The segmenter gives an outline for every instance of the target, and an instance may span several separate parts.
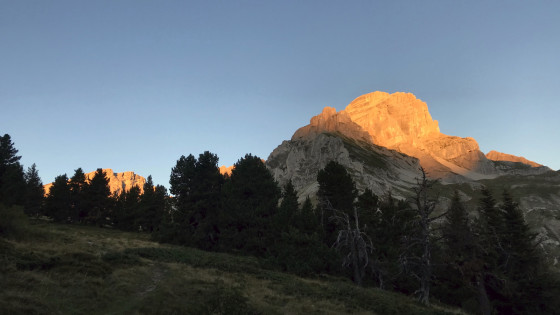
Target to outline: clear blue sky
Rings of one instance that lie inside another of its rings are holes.
[[[249,152],[266,159],[272,150],[326,106],[342,109],[358,95],[378,90],[411,92],[427,103],[433,118],[439,120],[442,133],[476,139],[485,153],[493,149],[525,157],[556,169],[560,169],[560,106],[557,94],[560,89],[560,1],[187,1],[88,1],[0,0],[0,134],[10,133],[26,168],[35,162],[45,184],[64,172],[71,176],[77,167],[92,171],[99,167],[153,176],[156,183],[168,186],[170,170],[181,155],[198,154],[206,150],[218,154],[221,164],[230,165]]]

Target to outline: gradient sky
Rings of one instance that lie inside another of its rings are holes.
[[[89,172],[99,167],[110,168],[117,172],[132,171],[146,177],[151,174],[155,183],[168,186],[170,170],[181,155],[198,154],[208,150],[219,155],[220,164],[230,165],[249,152],[266,159],[272,150],[327,106],[342,109],[359,95],[378,90],[392,93],[398,91],[411,92],[427,103],[431,114],[445,134],[476,138],[483,152],[496,150],[525,157],[556,169],[560,169],[560,106],[557,94],[560,90],[560,1],[132,1],[116,0],[106,1],[0,0],[0,134],[10,134],[26,168],[35,162],[44,183],[52,182],[55,176],[66,173],[71,177],[78,166]]]

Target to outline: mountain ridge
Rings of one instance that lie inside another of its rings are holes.
[[[102,169],[105,174],[109,180],[109,187],[112,194],[116,193],[119,194],[128,191],[135,186],[139,187],[141,193],[143,193],[143,187],[147,179],[131,171],[128,171],[116,173],[110,168],[105,168],[107,169]],[[86,181],[90,181],[95,176],[96,170],[85,174]],[[50,188],[53,184],[52,182],[44,185],[45,195],[48,195]]]

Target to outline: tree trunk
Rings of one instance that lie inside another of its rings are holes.
[[[360,268],[360,264],[358,252],[358,249],[354,240],[351,245],[352,255],[352,262],[354,274],[354,283],[359,286],[363,285],[362,284],[362,278]]]
[[[422,256],[421,275],[420,302],[425,305],[429,305],[429,301],[431,278],[431,265],[429,239],[425,239],[424,252]]]
[[[483,275],[479,274],[476,276],[476,280],[478,289],[478,295],[479,303],[481,314],[486,315],[490,315],[492,310],[490,304],[486,290],[485,286],[484,281]]]

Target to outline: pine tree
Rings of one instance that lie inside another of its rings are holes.
[[[293,185],[290,180],[284,187],[282,195],[282,200],[277,214],[274,219],[275,221],[275,228],[276,232],[281,232],[282,229],[290,224],[295,224],[294,220],[297,213],[299,209],[298,200],[297,194]]]
[[[352,177],[348,173],[345,167],[335,161],[331,161],[323,169],[318,172],[317,181],[319,184],[319,189],[317,194],[319,201],[319,208],[321,212],[321,223],[324,230],[325,242],[329,247],[336,241],[337,235],[336,231],[337,229],[336,223],[328,219],[333,215],[332,208],[341,211],[351,216],[353,215],[354,203],[357,193]]]
[[[71,194],[72,211],[71,212],[71,220],[74,222],[83,222],[86,218],[88,214],[88,209],[85,208],[85,199],[84,192],[87,185],[86,178],[82,168],[76,169],[74,174],[71,178],[69,183]]]
[[[169,215],[169,220],[166,221],[165,233],[159,234],[156,238],[161,241],[170,242],[181,244],[192,244],[192,237],[194,230],[190,222],[191,215],[193,194],[195,189],[196,159],[191,153],[187,157],[181,156],[172,169],[170,177],[170,193],[174,196],[173,201],[174,209]]]
[[[36,217],[40,215],[42,211],[44,200],[45,193],[42,182],[38,174],[35,163],[28,170],[25,174],[26,190],[25,189],[26,194],[25,199],[24,210],[27,215]]]
[[[101,226],[109,223],[106,218],[111,216],[112,205],[114,201],[111,197],[111,193],[109,185],[109,181],[104,171],[99,167],[91,180],[85,188],[84,193],[85,206],[84,209],[87,209],[88,213],[86,220],[87,223],[94,224]]]
[[[532,313],[538,311],[538,296],[531,296],[526,293],[542,287],[536,280],[543,266],[540,255],[537,249],[536,234],[530,232],[530,228],[524,219],[523,214],[518,205],[507,191],[503,192],[503,202],[500,207],[503,218],[503,224],[501,232],[499,236],[501,244],[501,254],[499,260],[499,265],[501,273],[505,275],[506,280],[502,288],[501,294],[507,298],[506,302],[498,303],[497,310],[502,313]]]
[[[144,192],[140,197],[139,202],[139,207],[136,224],[139,226],[142,231],[152,232],[156,231],[162,222],[163,215],[166,209],[167,191],[164,186],[158,185],[154,187],[151,175],[149,175],[143,188]]]
[[[447,303],[462,306],[463,303],[468,303],[475,304],[478,289],[476,279],[481,271],[481,261],[477,255],[477,241],[473,233],[467,211],[461,199],[459,192],[455,191],[453,196],[442,226],[443,248],[443,256],[442,261],[444,266],[440,268],[438,275],[440,286],[440,297]],[[485,314],[489,312],[488,307],[489,303],[486,296],[482,296],[485,301],[480,311]]]
[[[71,214],[71,193],[70,189],[68,185],[68,178],[66,174],[56,177],[45,200],[45,214],[50,217],[55,221],[60,222],[66,222],[70,220]]]
[[[480,261],[480,270],[476,276],[476,283],[478,290],[479,304],[483,314],[490,314],[495,307],[496,302],[504,299],[503,292],[503,282],[504,276],[502,271],[499,267],[500,263],[500,257],[503,252],[503,247],[501,235],[503,231],[503,217],[495,199],[490,191],[487,187],[482,187],[481,192],[482,196],[480,200],[478,209],[479,215],[478,221],[473,225],[477,228],[474,231],[477,242],[477,249],[476,256],[478,261]]]
[[[262,256],[266,255],[272,242],[271,235],[271,220],[276,214],[280,191],[272,175],[259,157],[247,154],[235,164],[230,177],[224,187],[224,209],[221,215],[221,248],[225,250],[240,250],[250,254]]]
[[[371,236],[375,247],[371,266],[375,277],[375,281],[380,289],[390,289],[406,293],[409,293],[409,284],[402,266],[399,262],[401,255],[405,250],[405,238],[411,234],[411,227],[410,223],[415,215],[405,201],[394,198],[390,191],[380,199],[378,204],[379,210],[375,215],[372,221]]]
[[[374,194],[370,188],[366,188],[363,193],[359,195],[356,203],[356,207],[360,217],[360,221],[365,227],[364,232],[369,235],[371,235],[372,229],[379,217],[378,209],[379,205],[379,197]]]
[[[18,151],[14,146],[9,135],[6,134],[0,138],[0,202],[7,206],[16,205],[24,205],[25,201],[25,190],[26,186],[23,168],[19,162],[22,157],[17,155]]]
[[[116,227],[123,230],[134,231],[138,231],[139,229],[137,222],[137,219],[141,212],[140,207],[140,202],[141,196],[140,189],[138,186],[134,186],[127,191],[123,191],[119,197],[115,209],[113,221]]]
[[[211,249],[215,247],[218,240],[219,231],[217,227],[218,221],[218,212],[221,205],[220,194],[224,179],[219,170],[218,163],[219,159],[215,154],[205,151],[196,160],[192,154],[187,157],[182,156],[172,170],[170,181],[171,191],[175,196],[175,208],[172,225],[175,236],[167,235],[179,243],[193,245],[205,249]]]

